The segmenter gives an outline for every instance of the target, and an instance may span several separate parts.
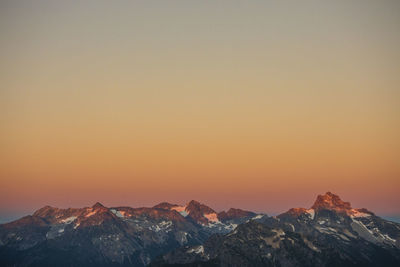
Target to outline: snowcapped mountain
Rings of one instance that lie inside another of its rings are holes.
[[[234,214],[230,211],[229,221],[225,218],[220,220],[217,213],[209,207],[196,201],[191,201],[184,206],[164,202],[150,208],[113,207],[109,208],[97,203],[91,207],[62,209],[47,206],[37,210],[34,214],[6,224],[0,225],[0,266],[145,266],[156,256],[167,252],[184,245],[198,245],[202,243],[213,233],[226,233],[235,228],[237,224],[252,217],[255,213],[239,210]]]
[[[167,264],[182,264],[178,266],[400,266],[400,224],[384,220],[365,209],[353,209],[349,203],[341,200],[337,195],[328,192],[324,195],[319,195],[312,208],[295,208],[275,217],[258,215],[239,226],[229,233],[213,235],[201,245],[189,246],[184,246],[154,260],[150,266],[171,266]]]
[[[278,219],[294,227],[296,231],[301,231],[311,227],[315,230],[321,233],[327,233],[337,237],[337,238],[345,241],[349,238],[354,238],[354,235],[381,246],[394,247],[400,248],[400,224],[385,220],[377,216],[372,212],[365,209],[356,209],[352,208],[349,202],[344,202],[336,195],[328,192],[324,195],[319,195],[313,206],[309,209],[304,209],[300,208],[291,210],[278,216]]]
[[[154,206],[154,208],[159,208],[178,212],[184,217],[190,220],[203,227],[204,231],[211,233],[225,233],[229,232],[235,228],[238,224],[242,223],[258,214],[252,212],[239,209],[235,209],[231,208],[227,212],[223,211],[218,213],[211,208],[207,206],[196,201],[192,200],[184,206],[181,206],[164,202],[158,205]]]

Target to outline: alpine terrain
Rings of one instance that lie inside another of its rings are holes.
[[[153,261],[152,266],[172,266],[176,264],[180,266],[400,266],[400,224],[384,220],[365,209],[353,209],[349,203],[343,201],[336,195],[329,192],[324,195],[319,195],[312,208],[294,208],[276,217],[271,217],[259,215],[240,225],[228,234],[217,234],[212,236],[201,245],[185,246],[169,253]]]
[[[226,212],[218,213],[209,207],[194,200],[183,206],[167,203],[161,203],[151,208],[114,207],[109,208],[97,203],[91,207],[62,209],[47,206],[37,210],[34,214],[6,224],[0,225],[0,266],[146,266],[156,256],[185,245],[200,245],[211,235],[215,233],[227,233],[233,230],[239,224],[257,215],[255,213],[238,209],[231,209]]]
[[[0,266],[185,266],[400,266],[400,224],[385,220],[365,209],[355,209],[347,202],[342,201],[337,195],[328,192],[318,196],[311,208],[294,208],[275,217],[232,208],[227,211],[218,212],[205,205],[193,200],[183,206],[164,202],[150,208],[106,207],[97,202],[93,207],[61,209],[47,206],[37,210],[34,214],[0,226]]]

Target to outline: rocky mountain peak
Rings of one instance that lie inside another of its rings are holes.
[[[91,207],[94,209],[105,209],[106,207],[99,202],[97,202]]]
[[[190,213],[201,213],[203,214],[216,213],[214,210],[207,206],[201,203],[194,200],[191,200],[187,205],[186,210]]]
[[[325,193],[327,194],[322,195],[318,195],[318,196],[312,207],[312,209],[317,210],[321,210],[326,209],[331,210],[335,210],[340,211],[338,210],[346,211],[352,209],[351,205],[349,202],[345,202],[341,200],[339,196],[334,194],[330,192]]]
[[[215,218],[217,216],[215,211],[209,207],[194,200],[192,200],[187,204],[186,209],[185,209],[188,214],[189,217],[193,219],[198,223],[203,224],[207,224],[210,220],[205,216],[211,214],[215,214]]]
[[[232,208],[230,208],[227,212],[223,211],[219,213],[218,214],[218,218],[223,221],[226,220],[234,219],[243,218],[254,216],[257,215],[253,212],[252,212],[240,209]]]
[[[33,216],[46,217],[52,215],[58,211],[60,209],[47,205],[43,207],[34,212]]]

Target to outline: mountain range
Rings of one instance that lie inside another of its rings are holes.
[[[46,206],[27,216],[12,222],[0,225],[0,266],[175,266],[400,266],[400,224],[382,219],[367,209],[355,209],[347,202],[342,201],[337,195],[328,192],[318,196],[311,208],[294,208],[277,216],[270,216],[233,208],[227,211],[217,212],[208,206],[193,200],[185,205],[180,205],[164,202],[152,207],[135,208],[127,207],[106,207],[98,202],[91,207],[62,209]]]

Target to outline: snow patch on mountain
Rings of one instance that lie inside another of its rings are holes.
[[[312,209],[307,209],[306,211],[310,216],[312,220],[314,219],[315,215],[315,210],[311,208]]]
[[[352,218],[353,222],[351,224],[352,229],[359,234],[359,236],[371,242],[376,243],[387,243],[393,245],[396,243],[396,240],[392,238],[387,234],[382,233],[377,227],[372,228],[373,224],[369,227],[372,227],[370,228],[366,225],[360,220],[359,220]]]
[[[204,253],[204,246],[202,245],[195,247],[188,250],[187,249],[187,253],[193,253],[200,254]]]
[[[72,216],[65,219],[61,220],[60,219],[60,223],[66,224],[70,224],[71,223],[77,219],[77,216]]]
[[[170,232],[171,230],[170,228],[172,225],[173,224],[172,221],[161,221],[160,223],[156,224],[154,224],[148,227],[149,230],[157,232],[161,231]]]
[[[213,232],[226,233],[228,233],[234,230],[234,229],[239,225],[231,222],[229,223],[225,223],[218,221],[214,222],[210,222],[202,226],[206,228]]]
[[[186,211],[186,207],[188,206],[179,206],[171,208],[171,210],[174,210],[178,212],[184,217],[188,216],[188,212]]]
[[[123,211],[116,210],[114,209],[109,210],[116,215],[116,216],[120,218],[124,218],[125,216],[124,217],[125,212]]]
[[[265,216],[263,214],[259,214],[259,215],[254,216],[256,217],[251,218],[251,220],[256,220],[261,219]]]

